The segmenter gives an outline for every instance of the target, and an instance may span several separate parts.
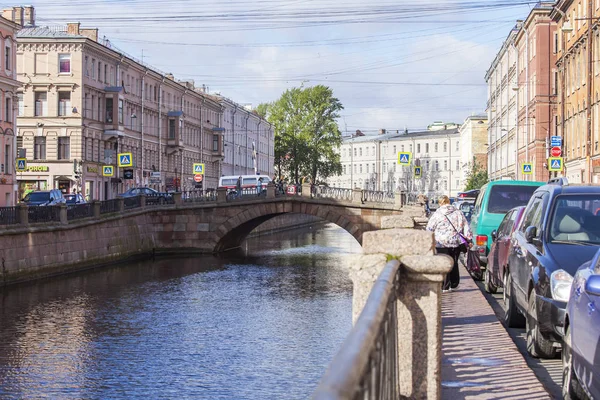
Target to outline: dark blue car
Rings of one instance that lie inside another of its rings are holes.
[[[575,399],[582,399],[588,397],[596,399],[600,398],[600,265],[600,249],[592,261],[584,264],[576,273],[572,286],[565,319],[565,335],[563,339],[563,390],[564,398]]]
[[[533,357],[552,358],[556,356],[563,338],[566,309],[573,277],[580,266],[593,258],[600,246],[600,185],[569,185],[566,179],[562,178],[536,189],[525,210],[520,224],[513,236],[506,273],[504,277],[505,303],[506,310],[505,320],[509,328],[526,325],[527,337],[527,350]]]

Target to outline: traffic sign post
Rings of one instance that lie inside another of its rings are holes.
[[[548,167],[549,171],[556,172],[562,171],[564,166],[563,159],[562,157],[551,157],[549,158],[548,159]]]
[[[196,175],[204,175],[205,168],[205,164],[201,163],[194,163],[193,166],[193,174]]]
[[[415,178],[421,178],[422,172],[422,171],[421,167],[418,166],[414,168],[414,174]]]
[[[562,147],[562,137],[560,136],[551,136],[551,140],[550,145],[552,147]]]
[[[133,165],[133,160],[132,153],[119,153],[118,156],[118,166],[121,167],[132,167]]]
[[[411,162],[412,154],[411,152],[399,152],[398,155],[398,164],[402,165],[403,166],[409,166]]]
[[[198,175],[194,175],[194,181],[197,183],[199,183],[203,181],[203,175],[197,174]]]
[[[561,157],[562,153],[562,151],[560,147],[556,146],[551,148],[550,153],[552,157]]]
[[[103,176],[107,177],[111,177],[114,176],[114,167],[112,166],[103,166],[102,169]]]
[[[523,163],[522,166],[522,173],[525,175],[529,175],[533,174],[533,164],[531,163]]]
[[[27,167],[27,160],[24,158],[17,158],[16,161],[16,171],[18,172],[22,172],[26,171]]]

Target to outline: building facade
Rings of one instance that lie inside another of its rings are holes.
[[[272,125],[252,111],[252,106],[242,106],[227,98],[218,95],[217,99],[223,107],[224,149],[225,156],[222,168],[222,175],[253,175],[258,174],[274,177],[274,129]]]
[[[550,15],[557,24],[556,47],[556,60],[558,88],[558,102],[556,124],[558,133],[562,138],[562,151],[564,159],[564,170],[562,174],[568,178],[570,182],[581,183],[600,183],[600,59],[600,30],[599,32],[600,6],[599,1],[585,1],[559,0]]]
[[[97,29],[81,29],[79,24],[70,24],[64,28],[36,27],[32,20],[30,26],[25,26],[18,33],[17,65],[18,77],[23,86],[18,95],[18,147],[26,150],[29,169],[18,177],[20,197],[30,190],[61,189],[64,193],[81,192],[89,199],[109,199],[131,187],[148,186],[160,190],[189,190],[199,187],[194,178],[193,164],[204,164],[203,188],[216,188],[224,159],[223,132],[223,105],[195,86],[193,81],[178,81],[170,74],[166,74],[140,62],[105,42],[99,43]],[[118,166],[117,153],[130,155],[131,166]],[[103,166],[113,166],[114,176],[105,176]]]
[[[482,168],[487,168],[487,155],[488,125],[487,115],[474,115],[467,118],[463,124],[459,127],[460,155],[460,173],[459,177],[460,181],[457,186],[461,188],[465,188],[471,172],[476,164]]]
[[[556,34],[556,24],[550,17],[554,4],[550,2],[541,2],[534,7],[525,21],[519,24],[520,28],[515,40],[518,51],[518,96],[517,100],[518,110],[518,123],[516,133],[518,167],[516,173],[516,179],[523,180],[546,181],[550,178],[547,163],[549,155],[549,147],[551,136],[557,134],[555,122],[557,117],[557,106],[556,102],[558,69],[555,64],[557,48]],[[533,168],[531,174],[523,174],[523,167],[525,163],[531,164]]]
[[[15,166],[16,142],[15,126],[16,120],[16,106],[17,90],[20,84],[17,80],[16,55],[17,45],[16,34],[20,26],[4,18],[0,18],[0,207],[13,206],[18,201],[17,194],[17,186]],[[15,12],[20,11],[19,16],[23,17],[23,9],[11,10],[10,17]]]
[[[328,184],[334,187],[349,188],[393,192],[402,190],[415,194],[422,193],[432,196],[446,195],[453,197],[462,190],[461,141],[458,129],[439,130],[409,133],[384,133],[374,136],[358,136],[344,139],[341,150],[342,175],[328,178]],[[412,156],[411,166],[398,165],[398,154],[402,152],[409,152]],[[422,172],[420,177],[415,176],[414,166],[421,166]]]
[[[488,130],[488,173],[491,181],[505,177],[516,178],[516,144],[515,140],[517,121],[517,79],[516,69],[517,53],[515,45],[515,39],[518,32],[518,27],[514,27],[511,31],[495,58],[486,74],[485,79],[488,86],[488,96],[487,109],[489,125]]]

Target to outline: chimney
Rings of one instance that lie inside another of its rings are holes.
[[[13,8],[8,8],[3,10],[2,16],[6,19],[7,19],[21,26],[23,26],[24,22],[24,8],[22,7],[11,7]]]
[[[80,23],[68,23],[67,26],[67,33],[71,35],[79,35],[80,33]]]
[[[380,129],[379,132],[380,135],[382,135],[386,134],[386,129]]]
[[[24,6],[23,26],[27,27],[31,27],[35,26],[35,10],[34,6],[30,5],[28,5]]]
[[[15,22],[15,12],[13,8],[2,9],[2,17],[12,22]]]
[[[98,29],[80,29],[80,34],[87,37],[92,40],[96,42],[98,41]]]

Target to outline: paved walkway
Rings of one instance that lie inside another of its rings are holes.
[[[461,272],[461,282],[459,288],[452,292],[442,294],[442,314],[443,332],[442,355],[442,399],[552,399],[530,368],[481,292],[464,267],[460,264]]]

